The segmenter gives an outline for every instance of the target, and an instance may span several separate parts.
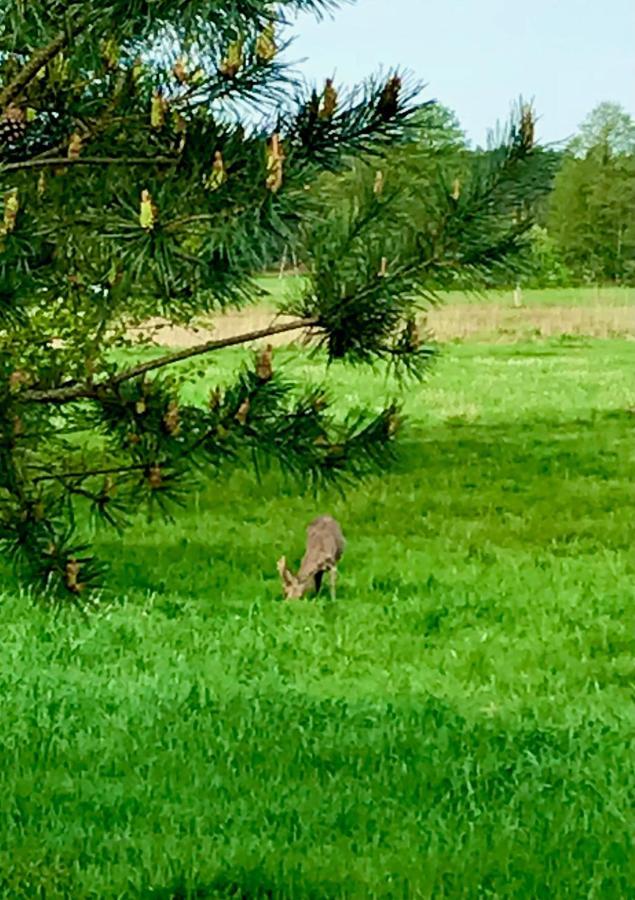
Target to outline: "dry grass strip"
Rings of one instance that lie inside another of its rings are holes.
[[[468,340],[504,343],[530,339],[565,335],[600,338],[624,337],[635,338],[635,308],[631,306],[529,306],[518,308],[496,303],[449,305],[432,311],[427,317],[427,327],[438,341]],[[270,309],[259,307],[236,313],[228,313],[202,321],[198,327],[173,327],[157,318],[136,331],[152,338],[154,343],[173,348],[186,348],[213,338],[222,339],[248,331],[266,328],[273,320],[274,314]],[[271,338],[270,343],[276,347],[298,340],[298,334],[283,334]],[[276,321],[285,322],[286,317],[279,317]]]

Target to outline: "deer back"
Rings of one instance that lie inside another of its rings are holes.
[[[310,523],[307,529],[307,540],[306,551],[299,570],[298,577],[304,579],[331,568],[337,564],[345,549],[345,540],[338,522],[329,516],[320,516]]]

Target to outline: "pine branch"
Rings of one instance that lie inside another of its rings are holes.
[[[0,109],[3,109],[16,99],[38,74],[74,37],[82,31],[89,20],[85,17],[79,17],[75,23],[59,33],[49,44],[37,51],[33,55],[16,76],[0,93]]]
[[[272,325],[267,328],[241,334],[236,336],[213,340],[148,361],[121,372],[105,383],[90,385],[81,384],[49,389],[34,389],[24,392],[22,399],[28,402],[62,404],[84,399],[98,398],[103,391],[151,371],[171,365],[178,362],[221,349],[239,345],[278,334],[309,328],[316,325],[317,321],[313,319],[299,319],[291,322]]]
[[[33,483],[38,483],[48,481],[61,481],[77,479],[85,479],[98,476],[105,475],[123,474],[128,472],[139,471],[147,467],[146,462],[141,464],[129,465],[81,471],[56,473],[37,476],[32,479]]]
[[[202,344],[166,355],[155,360],[152,360],[120,373],[114,380],[117,384],[159,368],[196,356],[220,349],[242,344],[281,333],[308,328],[316,324],[315,320],[298,319],[288,323],[273,325],[261,330],[244,333],[242,335],[209,341]]]
[[[1,167],[2,172],[20,171],[20,170],[56,166],[80,165],[91,166],[132,165],[171,165],[178,162],[178,157],[168,157],[159,156],[155,157],[80,157],[73,158],[63,157],[43,157],[7,164]]]

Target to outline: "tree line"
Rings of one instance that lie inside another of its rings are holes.
[[[604,103],[593,110],[565,151],[551,191],[547,198],[545,211],[534,241],[534,278],[540,282],[601,283],[635,284],[635,120],[616,104]]]
[[[526,287],[542,288],[598,284],[631,285],[635,283],[635,119],[616,103],[606,102],[596,107],[581,125],[577,134],[566,145],[542,149],[552,163],[536,170],[539,177],[544,177],[542,196],[533,225],[526,233],[519,268],[512,274]],[[393,148],[381,159],[358,161],[352,169],[360,172],[363,165],[376,165],[385,183],[401,191],[404,211],[423,228],[433,228],[422,188],[427,183],[433,195],[440,181],[445,183],[448,193],[457,198],[497,157],[501,134],[493,134],[488,148],[472,148],[455,114],[443,105],[430,105],[420,111],[408,147]],[[502,270],[494,266],[484,273],[483,286],[508,288],[511,284],[509,268]],[[349,174],[330,187],[334,204],[339,205],[354,189],[355,178]],[[302,263],[290,247],[276,248],[277,258]]]

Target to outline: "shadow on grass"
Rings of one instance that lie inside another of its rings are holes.
[[[95,535],[95,550],[110,565],[109,592],[123,597],[135,592],[223,598],[238,593],[278,594],[275,560],[284,553],[297,562],[302,554],[305,524],[315,513],[328,511],[339,517],[349,538],[348,556],[360,565],[365,552],[388,558],[441,541],[467,557],[488,562],[502,549],[564,555],[630,548],[628,498],[633,478],[633,414],[611,411],[586,420],[558,421],[542,420],[504,425],[485,425],[459,421],[413,432],[403,445],[400,461],[392,470],[351,489],[345,498],[331,490],[316,498],[271,472],[258,484],[250,471],[235,471],[223,482],[210,482],[186,510],[176,510],[174,522],[149,522],[140,515],[120,538],[106,530]],[[0,574],[5,586],[15,588],[17,580],[4,562]]]
[[[177,513],[174,524],[137,522],[120,541],[105,535],[96,541],[101,554],[111,561],[111,588],[122,591],[134,589],[182,594],[229,593],[239,584],[262,590],[263,584],[276,583],[275,561],[282,552],[297,560],[302,553],[306,521],[316,513],[329,510],[340,518],[350,539],[349,556],[375,548],[381,556],[424,547],[432,541],[444,540],[470,558],[483,559],[500,549],[569,554],[628,549],[630,542],[626,499],[633,478],[631,414],[605,414],[588,421],[548,422],[488,426],[460,423],[417,432],[404,446],[400,462],[391,472],[350,490],[344,499],[332,491],[314,499],[272,473],[258,486],[250,472],[234,472],[225,483],[211,483],[198,498],[197,508]]]
[[[565,729],[542,726],[529,714],[522,724],[462,716],[453,705],[432,696],[414,703],[322,701],[288,695],[233,698],[220,709],[213,698],[203,705],[184,702],[161,708],[150,722],[141,707],[130,717],[129,728],[144,739],[123,749],[108,745],[108,769],[93,776],[99,785],[89,808],[77,795],[59,796],[55,766],[66,760],[67,747],[53,743],[44,778],[37,754],[42,725],[35,722],[24,735],[17,763],[25,784],[38,783],[38,791],[21,791],[11,813],[34,830],[33,845],[53,828],[59,857],[102,861],[94,896],[102,896],[105,884],[119,897],[123,863],[129,868],[130,896],[170,898],[240,898],[462,896],[587,896],[592,878],[600,897],[632,897],[631,832],[626,814],[633,785],[630,736],[601,720],[588,720]],[[81,870],[50,872],[27,870],[4,879],[5,896],[49,896],[44,893],[21,893],[28,875],[31,886],[49,874],[48,891],[63,886],[62,896],[85,896],[72,887]],[[167,788],[178,782],[180,802],[167,834],[158,830]],[[79,840],[91,849],[81,855],[62,824],[77,819],[92,829]],[[90,772],[90,742],[73,746],[75,766]],[[134,772],[125,798],[112,791],[112,782]],[[112,840],[113,829],[126,822],[124,838]],[[206,776],[222,787],[208,793]],[[614,771],[623,773],[616,790]],[[364,858],[373,858],[373,867],[364,867]],[[432,843],[427,836],[445,836]],[[192,854],[189,866],[181,857]]]

